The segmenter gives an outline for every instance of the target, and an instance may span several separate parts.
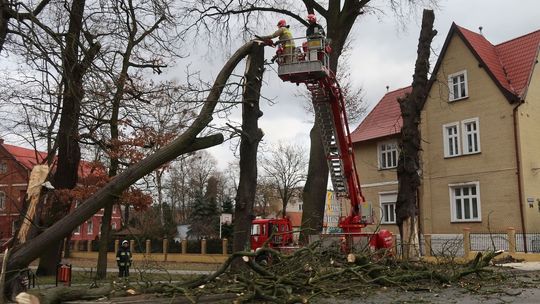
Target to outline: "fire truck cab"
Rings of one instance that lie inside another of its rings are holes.
[[[272,248],[291,246],[293,242],[293,231],[291,223],[288,218],[277,218],[275,219],[256,219],[252,221],[251,232],[251,249],[255,250],[264,246]]]

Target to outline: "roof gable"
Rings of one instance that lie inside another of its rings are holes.
[[[402,125],[401,111],[398,102],[398,98],[404,97],[406,94],[411,92],[412,87],[410,86],[386,93],[383,97],[361,123],[351,134],[352,143],[383,137],[400,133]]]
[[[532,72],[537,58],[540,41],[540,30],[518,37],[506,42],[496,45],[491,44],[484,36],[459,26],[453,23],[449,31],[437,62],[433,71],[430,86],[434,83],[436,75],[442,62],[451,39],[455,34],[462,39],[465,44],[470,50],[509,102],[513,102],[524,99]]]
[[[44,163],[45,159],[46,159],[48,154],[44,152],[17,146],[2,143],[1,145],[5,148],[5,150],[13,156],[17,162],[30,171],[36,165]],[[95,167],[92,163],[82,160],[81,161],[79,167],[78,174],[80,178],[89,176],[96,171],[101,169]],[[53,165],[54,168],[56,164],[56,156]]]
[[[47,156],[47,153],[25,148],[7,144],[1,144],[15,159],[18,162],[27,169],[31,170],[35,165],[43,163]]]

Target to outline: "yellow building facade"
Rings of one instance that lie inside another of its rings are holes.
[[[540,72],[537,68],[540,30],[494,46],[481,35],[453,24],[434,69],[430,83],[429,94],[422,112],[421,131],[422,136],[421,175],[422,184],[419,191],[420,230],[428,234],[460,234],[465,227],[477,232],[502,231],[513,226],[517,232],[540,233]],[[395,202],[398,190],[396,169],[401,122],[397,98],[404,96],[411,88],[404,88],[386,94],[376,107],[352,134],[355,145],[355,156],[363,191],[367,200],[372,202],[380,227],[397,232],[395,225]]]

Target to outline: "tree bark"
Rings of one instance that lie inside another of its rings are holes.
[[[411,93],[403,99],[398,100],[402,115],[403,123],[399,145],[400,151],[397,170],[398,182],[398,196],[396,206],[396,223],[399,228],[402,243],[408,246],[401,246],[405,257],[414,257],[418,252],[418,236],[418,218],[417,192],[420,184],[420,162],[421,136],[419,126],[421,119],[421,112],[427,96],[430,49],[432,40],[438,31],[433,30],[434,14],[432,10],[424,10],[414,73]]]
[[[0,0],[0,53],[2,52],[5,41],[7,36],[8,26],[9,17],[8,12],[7,14],[9,5],[8,0]]]
[[[78,124],[82,99],[84,95],[82,78],[84,74],[84,70],[79,61],[79,42],[82,29],[85,0],[73,1],[70,11],[70,19],[68,31],[66,35],[66,43],[63,54],[63,81],[65,84],[63,95],[63,104],[57,138],[58,142],[58,162],[53,179],[53,184],[56,189],[71,189],[75,187],[78,179],[78,168],[80,160],[80,149],[78,141]],[[37,275],[54,275],[61,256],[61,251],[62,243],[60,240],[43,249],[44,251],[40,258],[39,266],[36,272]],[[54,200],[50,214],[50,223],[54,223],[68,213],[70,205],[64,202],[58,200]]]
[[[234,223],[233,248],[233,252],[242,251],[249,247],[249,240],[253,215],[253,205],[255,200],[255,196],[257,183],[257,151],[259,143],[263,136],[263,132],[258,126],[258,119],[263,115],[259,107],[260,91],[264,69],[264,45],[257,45],[252,48],[246,65],[245,82],[243,94],[242,113],[242,121],[240,149],[240,173],[239,184],[236,199]],[[237,266],[243,264],[241,260],[234,265]]]
[[[37,237],[14,249],[11,257],[8,262],[7,269],[13,274],[15,270],[24,268],[32,261],[38,257],[43,249],[52,244],[61,240],[72,232],[75,228],[94,215],[98,210],[114,200],[127,188],[141,178],[151,172],[156,168],[172,160],[182,154],[214,146],[223,142],[222,133],[200,138],[196,136],[211,122],[214,109],[228,78],[242,58],[250,52],[253,42],[248,42],[237,51],[227,62],[219,73],[203,107],[192,125],[182,134],[169,144],[124,171],[98,191],[67,216],[61,219]]]
[[[311,146],[307,178],[303,191],[302,197],[303,201],[303,210],[300,236],[300,240],[303,244],[307,244],[309,240],[309,235],[322,232],[325,203],[328,179],[328,166],[321,138],[320,129],[316,123],[310,133]]]

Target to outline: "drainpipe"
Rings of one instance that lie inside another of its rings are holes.
[[[518,194],[520,215],[521,219],[522,233],[524,248],[525,253],[528,253],[527,246],[526,229],[525,224],[523,202],[522,184],[521,171],[521,165],[520,152],[518,138],[518,129],[517,131],[518,123],[517,118],[518,112],[518,107],[524,102],[520,100],[518,104],[513,108],[513,115],[514,139],[516,160],[517,170],[518,190]]]

